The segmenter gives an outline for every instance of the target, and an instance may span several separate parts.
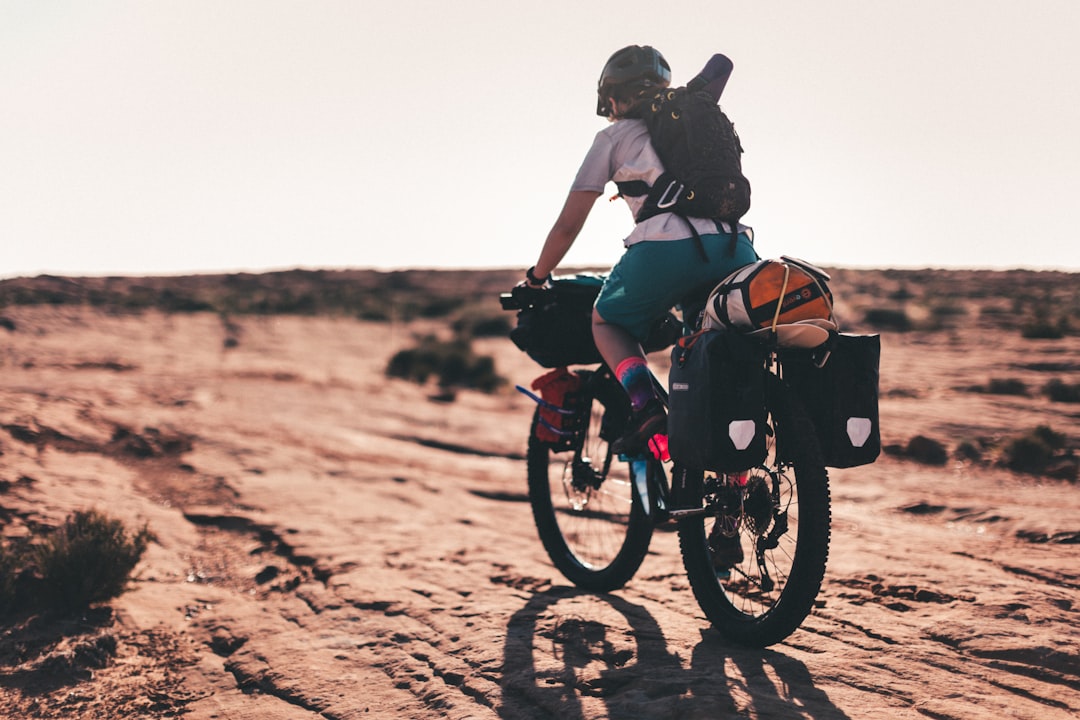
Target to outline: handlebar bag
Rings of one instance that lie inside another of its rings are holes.
[[[669,399],[668,438],[671,457],[677,463],[689,468],[719,472],[739,472],[761,464],[767,455],[766,360],[768,352],[764,346],[738,333],[724,330],[707,330],[681,339],[673,349],[669,381]]]
[[[603,274],[582,273],[577,275],[556,277],[549,288],[535,295],[536,302],[518,312],[516,327],[510,331],[511,341],[542,367],[551,368],[601,363],[602,358],[594,343],[592,332],[592,318],[593,306],[605,279]],[[682,326],[669,311],[655,321],[642,345],[647,353],[670,347],[680,335]]]
[[[555,280],[551,287],[538,296],[540,300],[534,305],[520,311],[517,318],[517,325],[510,333],[511,340],[532,359],[543,367],[554,368],[580,364],[600,363],[601,357],[594,344],[592,334],[592,307],[603,283],[603,278],[595,275],[579,275]]]

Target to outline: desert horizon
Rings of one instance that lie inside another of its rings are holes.
[[[38,718],[167,717],[289,720],[311,718],[712,718],[1072,718],[1080,711],[1079,572],[1073,548],[1080,540],[1080,291],[1076,271],[828,268],[842,330],[882,335],[880,406],[884,452],[872,466],[830,471],[833,509],[832,544],[825,581],[814,612],[789,639],[764,651],[733,646],[711,629],[691,595],[673,532],[658,529],[642,568],[624,589],[605,595],[575,590],[551,565],[536,535],[526,494],[524,456],[533,404],[512,388],[545,372],[506,339],[514,314],[500,311],[497,296],[518,281],[521,270],[305,270],[165,276],[35,276],[0,280],[0,522],[4,544],[35,543],[77,510],[97,509],[154,534],[127,593],[76,617],[60,618],[28,609],[0,618],[0,716]],[[394,356],[451,345],[476,375],[389,373]],[[649,357],[665,378],[668,354]]]

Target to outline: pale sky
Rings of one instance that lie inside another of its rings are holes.
[[[735,122],[746,149],[743,166],[753,186],[752,224],[762,256],[795,255],[827,266],[880,267],[1080,268],[1074,221],[1080,189],[1080,3],[1073,0],[853,0],[729,2],[437,0],[355,1],[200,0],[63,2],[0,0],[0,278],[41,273],[73,275],[178,273],[295,268],[526,267],[532,264],[592,138],[607,122],[594,114],[596,78],[609,54],[627,44],[654,44],[672,63],[676,85],[688,81],[715,51],[729,55],[736,66],[721,104]],[[633,223],[624,204],[599,200],[566,265],[611,265]]]

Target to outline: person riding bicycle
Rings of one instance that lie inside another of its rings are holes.
[[[707,218],[684,218],[668,212],[642,219],[622,242],[626,249],[605,280],[593,309],[593,339],[607,366],[611,368],[629,396],[633,413],[628,433],[616,443],[619,451],[638,452],[655,435],[665,433],[666,413],[655,392],[641,343],[652,325],[695,288],[717,283],[736,269],[757,260],[751,228],[739,224],[733,253],[729,247],[733,227]],[[645,122],[634,114],[640,103],[651,99],[659,89],[670,86],[671,68],[660,52],[649,46],[632,45],[615,52],[601,70],[596,113],[612,123],[597,134],[573,182],[563,208],[547,236],[536,264],[526,272],[525,286],[543,288],[579,234],[595,202],[609,182],[642,181],[651,185],[665,170],[652,144]],[[717,54],[709,60],[699,77],[706,82],[704,89],[719,100],[733,66],[727,57]],[[623,196],[636,220],[645,202],[645,196]],[[693,231],[699,236],[708,260],[701,256]]]

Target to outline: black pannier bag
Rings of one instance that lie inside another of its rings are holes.
[[[768,433],[765,383],[767,350],[764,346],[740,334],[723,330],[711,330],[682,338],[673,350],[669,381],[669,415],[668,422],[669,450],[673,461],[687,468],[720,472],[739,472],[759,465],[766,458]]]
[[[511,341],[542,367],[551,368],[601,363],[602,358],[594,343],[592,333],[592,318],[593,306],[606,277],[598,274],[583,273],[577,275],[554,278],[550,288],[532,293],[537,302],[518,312],[516,327],[510,331]],[[642,345],[647,353],[668,347],[680,336],[681,328],[676,318],[669,312],[654,324]]]
[[[825,466],[837,468],[853,467],[873,463],[880,453],[881,445],[878,402],[879,382],[880,339],[879,335],[860,335],[840,333],[828,344],[814,353],[782,357],[783,378],[801,400],[814,424]],[[821,367],[817,366],[823,353],[825,361]]]

